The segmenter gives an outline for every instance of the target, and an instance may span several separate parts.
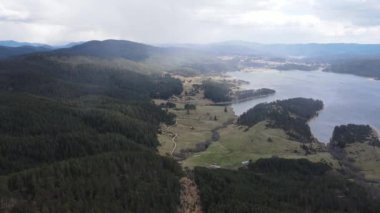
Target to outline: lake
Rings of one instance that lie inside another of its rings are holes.
[[[380,81],[351,75],[331,73],[319,71],[288,71],[267,70],[263,71],[243,72],[230,72],[229,75],[238,79],[249,81],[249,85],[244,86],[244,89],[249,89],[270,88],[276,90],[276,94],[265,98],[257,99],[241,103],[233,104],[232,106],[236,114],[240,115],[249,109],[260,103],[297,97],[301,97],[318,99],[324,101],[324,109],[320,112],[318,116],[309,122],[313,135],[320,141],[326,143],[330,140],[333,130],[335,126],[349,123],[360,124],[368,124],[376,129],[380,129]]]

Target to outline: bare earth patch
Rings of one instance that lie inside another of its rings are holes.
[[[202,210],[200,198],[199,190],[195,182],[191,180],[191,179],[187,177],[183,177],[180,181],[181,186],[180,205],[180,213],[200,213],[204,212]]]

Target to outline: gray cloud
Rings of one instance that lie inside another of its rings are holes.
[[[105,1],[101,0],[0,0],[0,39],[14,39],[26,41],[56,43],[71,41],[114,38],[132,40],[151,43],[172,43],[177,42],[190,43],[197,43],[214,42],[226,40],[244,40],[269,43],[274,42],[296,43],[305,42],[352,42],[375,43],[380,42],[380,5],[374,0],[229,0],[109,0]]]
[[[0,4],[0,21],[10,21],[15,22],[24,21],[28,20],[29,15],[28,13],[24,11],[20,11],[7,8]]]
[[[354,25],[361,26],[380,26],[380,5],[378,0],[341,0],[337,1],[325,0],[318,0],[315,6],[316,10],[316,14],[324,18],[331,20],[338,20],[342,22],[348,22]]]

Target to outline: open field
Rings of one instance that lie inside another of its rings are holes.
[[[320,152],[316,154],[306,155],[304,150],[300,147],[300,143],[294,141],[288,140],[285,132],[279,129],[270,129],[265,126],[265,122],[261,122],[247,131],[243,128],[235,125],[230,125],[226,128],[220,130],[220,140],[214,143],[204,152],[195,154],[181,163],[184,167],[205,166],[219,166],[225,168],[237,168],[241,166],[243,161],[252,160],[254,161],[260,158],[268,158],[275,156],[286,158],[306,158],[314,162],[325,161],[336,168],[338,164],[328,152]]]
[[[369,180],[380,181],[380,148],[368,145],[368,144],[355,143],[353,144],[348,144],[345,148],[345,149],[347,156],[348,161],[352,163],[353,165],[359,169],[360,169],[360,173],[364,174],[365,179]]]
[[[192,95],[185,95],[186,91],[189,94],[192,89],[194,84],[201,84],[203,80],[210,78],[209,76],[186,77],[175,76],[183,82],[184,91],[181,97],[172,98],[170,101],[176,104],[176,108],[170,109],[168,110],[176,115],[176,121],[178,122],[167,130],[173,134],[167,133],[158,135],[158,138],[161,144],[159,148],[159,153],[162,155],[170,155],[174,145],[172,138],[174,134],[177,134],[176,141],[176,147],[173,154],[177,155],[186,150],[195,149],[197,144],[211,140],[213,134],[212,132],[214,129],[221,128],[225,123],[232,122],[235,118],[232,108],[227,106],[227,113],[224,106],[212,106],[213,102],[204,98],[202,90]],[[184,109],[185,103],[190,103],[196,105],[196,109],[188,112]],[[166,103],[166,100],[155,100],[156,104]],[[220,80],[225,78],[221,76],[211,78]],[[162,129],[166,129],[167,127],[163,125]]]
[[[299,158],[304,158],[314,162],[325,162],[336,169],[342,169],[342,164],[331,155],[323,145],[322,149],[318,149],[321,145],[315,144],[311,145],[317,150],[321,150],[311,154],[306,154],[306,152],[302,147],[302,143],[288,139],[287,133],[280,129],[267,128],[265,121],[258,124],[249,129],[232,123],[236,118],[231,107],[227,107],[227,113],[224,106],[215,106],[211,100],[204,99],[204,95],[202,90],[192,93],[194,84],[202,84],[202,81],[211,78],[207,76],[200,76],[196,77],[179,77],[183,83],[184,87],[184,91],[181,96],[170,99],[170,101],[176,104],[176,108],[168,110],[176,115],[177,124],[169,127],[162,125],[163,133],[157,136],[160,142],[159,153],[162,155],[173,156],[177,158],[183,167],[191,168],[198,166],[217,168],[237,169],[242,166],[242,163],[250,160],[255,161],[261,158],[266,158],[277,157],[294,159]],[[377,184],[380,180],[380,148],[376,148],[363,144],[353,144],[346,147],[347,158],[365,179]],[[191,110],[188,112],[183,108],[187,102],[196,105],[196,110]],[[211,79],[223,82],[233,83],[233,80],[220,76]],[[207,142],[213,142],[205,148],[199,149],[199,145]],[[166,100],[155,100],[156,104],[166,103]],[[217,128],[217,140],[213,140],[214,133]],[[240,85],[238,83],[234,87],[237,91]]]
[[[176,104],[176,108],[168,110],[177,115],[177,123],[171,127],[162,126],[163,133],[157,136],[160,142],[159,153],[162,155],[172,155],[172,150],[174,156],[181,156],[186,159],[181,162],[184,167],[205,166],[210,166],[236,169],[241,166],[243,161],[252,160],[256,160],[260,158],[269,158],[275,156],[286,158],[306,158],[314,162],[325,161],[336,168],[340,167],[338,163],[328,152],[319,152],[315,154],[306,155],[305,150],[301,148],[301,143],[290,140],[284,131],[279,129],[271,129],[266,127],[264,121],[246,131],[244,127],[237,126],[231,123],[236,117],[231,107],[227,107],[227,113],[224,106],[212,106],[213,102],[203,98],[203,90],[191,95],[184,95],[191,92],[194,84],[200,84],[205,80],[211,78],[218,81],[225,81],[230,83],[234,81],[224,76],[211,77],[207,76],[187,77],[175,76],[182,81],[184,88],[183,94],[179,97],[170,98],[170,101]],[[219,136],[219,140],[212,143],[206,150],[199,152],[195,152],[197,145],[212,140],[214,129],[218,129]],[[184,108],[185,103],[190,103],[196,105],[196,110],[190,110],[189,113]],[[165,103],[167,100],[155,100],[156,104]],[[236,83],[235,89],[239,88],[239,83]],[[176,146],[174,149],[174,141]]]
[[[196,110],[191,110],[189,114],[186,113],[188,112],[182,108],[184,108],[183,104],[177,104],[177,109],[169,110],[177,115],[177,122],[174,126],[170,127],[170,131],[178,135],[176,139],[177,145],[176,149],[173,153],[178,153],[182,150],[195,148],[198,143],[204,142],[211,139],[212,135],[212,130],[223,126],[223,124],[233,120],[234,118],[234,114],[231,108],[227,107],[227,112],[224,112],[224,106],[207,106],[197,105]],[[159,147],[159,152],[164,155],[169,154],[173,147],[173,144],[171,140],[173,134],[162,134],[158,136],[162,146]]]

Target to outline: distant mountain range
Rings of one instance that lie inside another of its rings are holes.
[[[18,47],[27,46],[36,47],[40,47],[53,48],[50,45],[38,43],[21,42],[12,40],[7,40],[5,41],[0,41],[0,46],[11,47]]]
[[[277,148],[271,153],[259,155],[265,157],[281,153],[279,157],[243,163],[243,168],[237,170],[215,169],[204,167],[195,167],[190,179],[176,160],[194,151],[190,149],[183,154],[162,156],[159,152],[159,137],[168,136],[174,142],[172,135],[160,129],[164,125],[168,127],[176,124],[176,113],[183,114],[183,103],[177,110],[167,109],[172,97],[179,97],[184,91],[183,80],[195,91],[199,86],[210,87],[199,74],[236,70],[226,65],[246,58],[249,62],[253,57],[234,57],[230,60],[216,57],[220,54],[255,55],[260,48],[242,44],[218,44],[194,47],[157,47],[129,41],[107,40],[89,42],[59,49],[41,46],[0,47],[1,58],[12,57],[0,60],[0,212],[159,212],[189,212],[180,210],[184,206],[194,207],[189,200],[201,203],[203,212],[348,212],[380,212],[380,202],[353,180],[359,180],[363,185],[365,174],[360,173],[345,154],[350,149],[334,151],[344,157],[344,161],[336,159],[316,143],[310,143],[313,139],[306,121],[322,107],[322,102],[302,98],[264,105],[243,118],[239,118],[240,124],[247,125],[236,128],[234,123],[228,126],[244,146],[253,142],[251,135],[258,133],[259,139],[253,143],[266,143],[262,147],[279,146],[284,139],[284,147]],[[227,116],[223,110],[224,106],[201,106],[197,109],[214,112],[205,116],[193,111],[186,119],[196,118],[195,122],[210,123],[211,127],[219,124],[223,127],[223,121],[213,121]],[[311,157],[321,161],[312,163],[305,159],[295,160],[280,159],[286,149],[298,156],[309,153]],[[277,128],[269,132],[253,124],[269,119],[262,128]],[[189,78],[174,79],[174,74],[199,77],[195,82]],[[371,180],[367,185],[375,193],[377,182]],[[357,167],[364,170],[379,165],[372,156],[371,167]],[[204,96],[194,97],[186,95],[190,102],[201,100]],[[366,146],[362,148],[372,155],[376,147]],[[161,106],[154,104],[154,99],[164,100]],[[249,155],[242,155],[237,161],[250,159]],[[182,128],[194,134],[193,128]],[[281,48],[271,46],[271,52]],[[351,155],[356,159],[364,159],[358,155]],[[220,77],[221,85],[228,84]],[[196,195],[186,196],[194,191]],[[215,92],[220,92],[217,86]]]
[[[173,45],[173,46],[190,48],[200,50],[219,55],[252,55],[261,56],[284,57],[295,56],[293,57],[314,58],[336,57],[357,56],[365,56],[376,55],[380,56],[380,44],[360,44],[340,43],[320,44],[316,43],[302,44],[264,44],[240,41],[230,41],[203,45]]]
[[[89,56],[103,58],[123,58],[135,61],[143,60],[154,54],[161,54],[167,52],[165,48],[156,47],[140,43],[128,41],[120,40],[106,40],[104,41],[91,41],[87,42],[74,46],[70,48],[59,49],[53,52],[53,54],[72,55],[79,56],[77,55],[85,56]]]
[[[201,45],[167,45],[160,47],[130,41],[120,40],[106,40],[104,41],[93,41],[73,43],[58,47],[52,47],[47,45],[12,41],[6,41],[0,42],[0,44],[7,44],[8,46],[0,46],[0,59],[31,54],[42,53],[43,55],[68,56],[81,56],[105,59],[128,59],[123,61],[121,66],[133,67],[133,69],[140,69],[149,72],[153,70],[177,70],[183,72],[218,72],[232,70],[236,69],[236,61],[224,61],[215,56],[232,55],[283,58],[291,58],[299,60],[328,64],[331,64],[326,70],[331,72],[348,73],[369,77],[380,78],[378,69],[380,62],[380,45],[376,44],[263,44],[235,41]],[[21,46],[25,44],[29,46]],[[137,62],[137,64],[130,64]]]
[[[40,43],[21,42],[12,40],[6,40],[4,41],[0,41],[0,46],[7,47],[21,47],[26,46],[37,47],[41,47],[53,49],[65,48],[69,48],[83,43],[85,42],[72,42],[60,45],[51,45]]]
[[[84,56],[88,56],[108,59],[113,58],[123,58],[135,61],[139,61],[145,59],[154,54],[161,54],[167,52],[164,48],[156,47],[139,43],[121,40],[106,40],[104,41],[94,41],[70,43],[66,45],[54,47],[48,45],[32,43],[9,41],[0,41],[0,58],[4,58],[21,55],[44,52],[51,52],[48,54],[57,55]]]
[[[52,48],[24,46],[20,47],[4,47],[0,48],[0,59],[29,54],[41,54],[41,56],[63,56],[71,58],[78,56],[81,56],[93,58],[87,60],[94,60],[101,59],[105,60],[112,59],[127,59],[125,60],[117,60],[118,66],[131,66],[135,69],[140,69],[154,72],[154,70],[179,70],[189,72],[203,72],[224,71],[231,70],[226,62],[222,61],[213,55],[189,48],[163,47],[157,47],[150,45],[130,41],[120,40],[106,40],[104,41],[90,41],[78,44],[72,43],[73,47]],[[110,64],[114,62],[108,61],[106,62]]]
[[[50,50],[54,50],[54,53],[76,55],[80,55],[107,58],[124,58],[137,61],[142,60],[151,55],[167,53],[179,51],[184,52],[189,51],[201,52],[213,55],[242,55],[259,56],[282,57],[315,58],[328,58],[355,57],[380,56],[380,44],[352,44],[342,43],[320,44],[316,43],[304,44],[264,44],[240,41],[231,41],[201,45],[197,44],[180,44],[164,45],[160,47],[129,41],[123,40],[111,40],[99,41],[77,42],[69,43],[64,45],[54,46],[38,43],[21,42],[9,40],[10,41],[0,41],[0,47],[9,47],[0,49],[0,57],[6,57],[44,51]],[[18,48],[13,50],[8,48]]]
[[[38,43],[20,42],[18,41],[9,40],[5,41],[0,41],[0,59],[16,56],[30,54],[50,51],[58,49],[69,48],[84,43],[82,42],[75,42],[64,44],[65,45],[51,46],[46,44]]]
[[[28,46],[14,47],[10,47],[0,46],[0,59],[2,59],[14,56],[24,55],[33,53],[50,51],[52,49],[44,47]]]

